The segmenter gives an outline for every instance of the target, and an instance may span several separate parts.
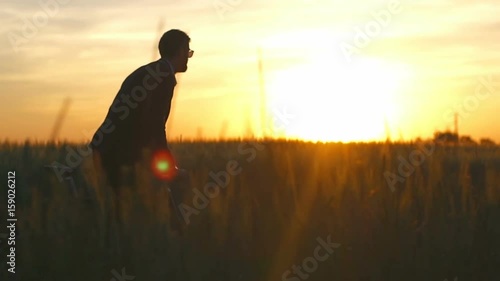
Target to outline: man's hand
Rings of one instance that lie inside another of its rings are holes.
[[[175,167],[175,171],[176,169],[175,175],[175,179],[174,177],[173,181],[184,181],[189,179],[189,172],[187,170],[179,168],[176,166]]]

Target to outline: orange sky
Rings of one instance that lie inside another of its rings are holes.
[[[164,29],[177,28],[187,31],[192,39],[191,47],[195,52],[187,73],[178,75],[176,106],[172,113],[168,138],[173,139],[182,134],[186,138],[195,137],[201,132],[204,137],[217,137],[226,129],[225,137],[244,136],[250,127],[260,136],[260,103],[257,49],[262,48],[267,111],[282,129],[272,131],[277,135],[317,140],[384,140],[388,130],[393,139],[429,138],[435,130],[453,129],[452,112],[458,111],[460,132],[476,138],[489,137],[500,142],[500,132],[497,112],[500,108],[499,82],[500,58],[500,6],[494,0],[478,1],[405,1],[247,0],[145,1],[49,0],[5,1],[0,4],[0,97],[0,139],[23,140],[27,138],[45,140],[49,137],[59,110],[65,98],[70,97],[72,102],[58,137],[70,140],[88,140],[103,120],[110,104],[125,77],[138,67],[151,61],[158,38],[157,30],[160,19],[165,19]],[[283,123],[280,117],[284,111],[294,117]],[[357,40],[360,34],[365,34],[364,42]],[[24,29],[30,23],[36,30]]]

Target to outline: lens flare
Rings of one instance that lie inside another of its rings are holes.
[[[158,179],[165,180],[171,180],[175,178],[177,171],[176,165],[173,157],[169,151],[165,150],[158,150],[153,154],[151,166],[152,170],[154,174]]]

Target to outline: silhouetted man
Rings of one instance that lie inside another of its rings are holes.
[[[94,153],[94,164],[102,168],[108,182],[116,193],[125,180],[120,171],[121,166],[133,167],[137,163],[145,163],[149,166],[151,159],[143,157],[146,150],[154,154],[160,152],[170,153],[166,138],[165,127],[170,111],[173,94],[176,83],[175,73],[187,71],[188,58],[192,57],[193,53],[189,46],[190,38],[185,32],[175,29],[165,32],[159,42],[159,50],[161,59],[140,67],[133,72],[125,79],[111,105],[104,121],[94,135],[91,145]],[[172,166],[176,175],[180,172],[174,162]]]

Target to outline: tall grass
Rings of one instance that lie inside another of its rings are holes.
[[[117,225],[109,219],[110,199],[108,188],[99,181],[94,172],[90,156],[71,175],[77,189],[76,197],[68,180],[59,181],[52,169],[43,167],[57,161],[63,163],[66,156],[66,145],[3,143],[0,148],[0,166],[3,176],[9,170],[16,170],[18,231],[16,269],[21,280],[48,281],[62,280],[77,281],[81,280],[108,281],[114,277],[112,271],[121,272],[122,268],[137,280],[282,280],[282,274],[313,254],[319,236],[324,239],[330,235],[333,241],[342,245],[325,261],[319,263],[317,270],[309,274],[308,280],[449,280],[456,276],[461,280],[497,280],[500,276],[500,152],[497,147],[439,147],[392,191],[383,175],[386,171],[398,174],[399,156],[407,158],[419,144],[351,143],[316,144],[299,142],[265,141],[252,161],[238,151],[239,141],[224,142],[172,143],[172,148],[181,166],[190,171],[191,179],[183,202],[193,207],[193,188],[201,189],[210,180],[209,173],[223,171],[230,160],[238,161],[242,173],[231,177],[228,185],[197,215],[193,215],[182,237],[171,229],[170,222],[176,219],[168,207],[168,194],[164,187],[153,186],[145,176],[137,186],[126,187],[122,197],[124,223]],[[1,254],[2,276],[6,276],[5,255]],[[0,205],[5,211],[6,192],[1,192]],[[6,214],[2,211],[0,219],[5,222]]]

